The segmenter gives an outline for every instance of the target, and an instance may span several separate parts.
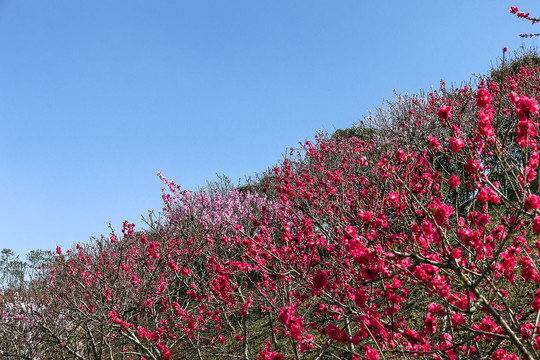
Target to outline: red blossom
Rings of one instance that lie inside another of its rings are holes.
[[[328,282],[329,275],[327,271],[321,270],[317,272],[313,278],[313,287],[315,292],[319,292],[321,289],[325,287]]]
[[[489,91],[484,88],[480,88],[477,93],[477,106],[484,108],[488,108],[488,107],[493,99]]]
[[[489,190],[488,188],[484,188],[478,193],[477,198],[480,204],[481,203],[486,203],[489,199]]]
[[[452,328],[456,329],[459,326],[465,324],[465,317],[460,313],[455,313],[452,317],[451,319],[452,323]]]
[[[448,183],[451,188],[452,189],[456,189],[460,184],[460,180],[458,176],[457,175],[453,175],[449,178]]]
[[[105,297],[105,299],[107,302],[111,302],[112,298],[111,300],[111,293],[110,289],[106,288],[108,289],[105,289],[104,293]]]
[[[443,223],[447,223],[450,216],[455,212],[454,208],[441,202],[439,200],[432,202],[428,207],[429,209],[433,211],[434,216],[435,220],[438,225],[442,225]]]
[[[366,360],[379,360],[380,357],[378,351],[367,346],[365,353],[365,356]]]
[[[451,150],[455,153],[459,152],[465,145],[465,141],[461,138],[457,137],[452,137],[454,138],[450,138],[449,142],[449,146]]]
[[[169,260],[168,264],[169,268],[171,268],[173,271],[177,271],[177,267],[175,261],[173,260]]]
[[[450,105],[444,105],[440,107],[438,113],[437,112],[438,117],[442,120],[448,120],[452,118],[451,107]]]
[[[462,257],[462,253],[461,249],[453,249],[452,251],[452,255],[454,259],[460,259]]]
[[[535,210],[540,208],[540,197],[536,195],[532,194],[531,194],[525,199],[524,206],[525,210]]]
[[[469,158],[466,163],[465,167],[467,172],[472,173],[474,173],[478,171],[482,171],[483,169],[483,168],[478,160],[476,159]]]
[[[532,223],[533,231],[536,233],[534,234],[540,235],[540,216],[535,216],[533,220],[533,225]]]
[[[533,310],[536,312],[540,312],[540,289],[536,291],[535,296],[531,305],[532,305]]]
[[[521,121],[527,120],[531,117],[538,115],[540,108],[536,100],[527,95],[516,96],[515,93],[511,99],[515,106],[516,113]]]
[[[441,151],[442,149],[442,147],[440,143],[437,138],[434,137],[430,135],[428,135],[428,141],[431,147],[438,151]]]
[[[343,344],[348,342],[349,341],[349,337],[346,332],[343,331],[333,324],[330,324],[325,327],[324,332],[324,333],[328,335],[330,339],[337,341]]]

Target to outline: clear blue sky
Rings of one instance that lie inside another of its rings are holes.
[[[159,170],[186,189],[196,189],[222,173],[235,180],[264,170],[281,159],[285,149],[314,136],[320,128],[328,131],[349,126],[394,95],[391,89],[410,94],[437,86],[441,78],[458,84],[490,69],[506,45],[512,52],[523,44],[534,45],[535,40],[521,40],[519,32],[540,32],[540,25],[535,26],[508,13],[511,5],[540,16],[538,1],[456,0],[452,1],[268,0],[195,1],[89,0],[0,0],[0,219],[0,248],[7,247],[22,255],[35,248],[54,250],[57,244],[64,248],[107,232],[109,221],[119,233],[124,218],[142,228],[141,214],[160,209],[162,184],[156,175]]]

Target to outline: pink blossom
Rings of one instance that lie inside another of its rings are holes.
[[[428,208],[432,210],[434,215],[435,220],[438,225],[442,225],[443,223],[448,222],[449,217],[455,212],[454,208],[441,202],[438,200],[429,205]]]
[[[302,333],[304,329],[303,318],[301,317],[292,317],[291,320],[289,328],[290,330],[290,337],[293,339],[297,340],[301,340],[302,338]]]
[[[492,97],[489,91],[484,88],[480,88],[477,93],[477,106],[484,108],[487,108],[490,104],[492,100]]]
[[[457,175],[453,175],[449,178],[448,183],[451,188],[452,189],[456,189],[460,184],[460,179]]]
[[[462,253],[461,249],[457,248],[456,248],[452,250],[452,255],[454,259],[460,259],[462,257]]]
[[[442,149],[442,147],[440,143],[437,138],[434,137],[430,135],[428,135],[428,142],[431,147],[438,151],[441,151]]]
[[[540,216],[535,216],[533,220],[533,225],[532,223],[533,231],[536,233],[534,234],[540,235]]]
[[[324,329],[326,333],[329,337],[331,339],[339,342],[343,344],[348,342],[349,341],[349,337],[346,332],[342,331],[340,328],[333,324],[329,324]]]
[[[460,313],[455,313],[452,317],[451,322],[452,320],[452,328],[456,329],[459,325],[461,325],[465,324],[465,317]]]
[[[104,292],[105,298],[107,302],[111,302],[112,298],[111,300],[111,293],[110,289],[106,288]]]
[[[433,334],[436,332],[438,325],[437,321],[434,315],[430,312],[428,312],[426,318],[424,322],[425,330],[425,332],[429,334]]]
[[[270,352],[269,347],[262,350],[257,358],[257,359],[262,360],[284,360],[284,355],[279,353],[275,351],[271,351]]]
[[[515,95],[510,99],[514,102],[516,113],[521,121],[526,120],[533,116],[538,115],[540,108],[536,100],[527,95],[519,96]]]
[[[482,171],[483,169],[483,168],[478,160],[476,159],[469,158],[466,163],[465,167],[466,171],[470,173],[474,173],[477,171]]]
[[[525,210],[529,210],[531,209],[535,210],[540,208],[540,197],[536,196],[538,195],[530,194],[525,200],[524,204]]]
[[[313,287],[315,292],[319,292],[321,289],[325,287],[328,282],[328,280],[329,276],[327,271],[321,270],[314,275],[313,280]]]
[[[537,290],[535,294],[535,298],[533,300],[532,304],[531,304],[533,309],[535,312],[539,312],[540,310],[540,289],[538,290]]]
[[[366,350],[365,355],[366,360],[378,360],[379,358],[379,354],[377,350],[370,348]]]
[[[486,203],[489,199],[489,195],[488,188],[484,188],[478,193],[477,198],[479,203]]]
[[[528,163],[528,166],[533,169],[537,168],[539,164],[540,160],[540,154],[537,152],[533,152],[530,156]]]
[[[476,118],[478,119],[478,129],[480,134],[488,138],[491,138],[496,134],[492,126],[492,121],[494,117],[494,113],[493,109],[483,109],[476,114]]]
[[[455,153],[459,152],[465,145],[465,143],[463,139],[458,137],[451,137],[449,141],[449,146],[451,150]]]
[[[451,106],[449,105],[444,105],[442,106],[441,106],[438,112],[438,117],[442,120],[447,120],[451,119],[452,116],[451,111]]]
[[[523,340],[527,340],[532,334],[534,326],[534,324],[532,323],[528,323],[526,324],[522,324],[520,333]]]
[[[177,271],[177,269],[178,269],[174,260],[169,260],[168,263],[169,269],[170,267],[173,271]]]
[[[398,202],[399,200],[399,194],[395,192],[390,192],[389,196],[388,197],[389,200],[393,202]]]

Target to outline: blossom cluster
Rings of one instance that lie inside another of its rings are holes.
[[[520,12],[518,8],[514,6],[510,7],[510,13],[515,14],[518,18],[522,18],[531,21],[532,25],[540,21],[540,19],[539,18],[531,17],[529,12],[525,13],[524,12]],[[539,36],[540,34],[537,33],[523,34],[524,33],[520,34],[520,37],[525,38],[531,38],[537,36]]]

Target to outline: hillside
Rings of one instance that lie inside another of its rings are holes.
[[[237,189],[226,183],[200,192],[185,191],[160,173],[167,190],[163,195],[163,215],[148,219],[148,231],[134,232],[134,225],[125,221],[122,231],[86,244],[77,244],[68,252],[59,248],[49,270],[20,293],[3,293],[0,302],[0,355],[10,359],[224,359],[411,359],[420,356],[436,359],[540,359],[540,289],[540,239],[539,121],[540,75],[538,56],[526,54],[459,88],[441,88],[425,95],[402,96],[361,123],[329,136],[322,132],[250,184]]]

